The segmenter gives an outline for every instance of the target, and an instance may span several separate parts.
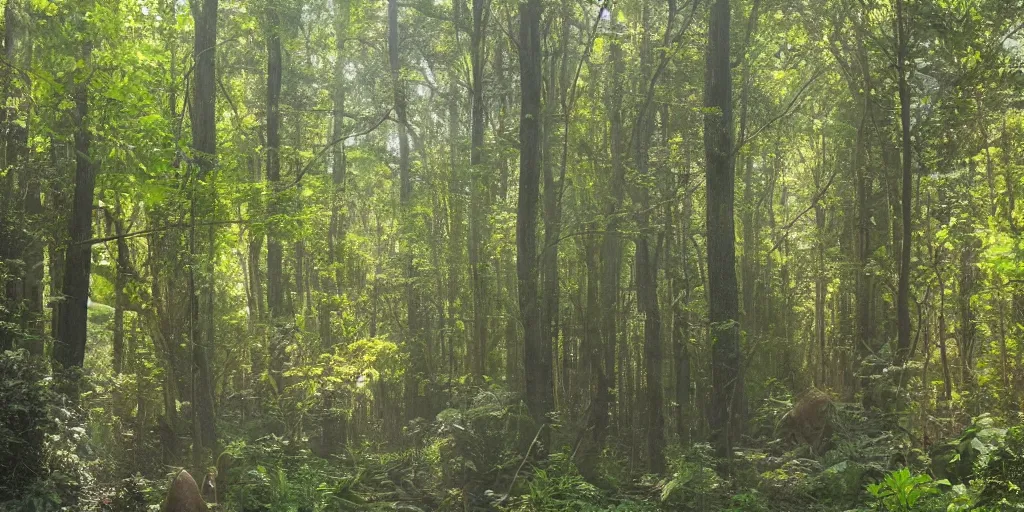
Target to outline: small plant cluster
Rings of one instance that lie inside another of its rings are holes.
[[[0,458],[0,510],[43,512],[58,509],[63,505],[91,500],[79,498],[94,484],[84,456],[88,450],[86,442],[86,431],[81,425],[83,416],[77,407],[67,403],[59,393],[55,392],[52,380],[42,377],[46,375],[44,362],[23,350],[0,352]]]

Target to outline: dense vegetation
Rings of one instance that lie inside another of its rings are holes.
[[[1024,211],[1016,196],[1024,184],[1024,1],[1001,0],[4,0],[0,93],[0,510],[144,511],[158,509],[171,488],[197,488],[180,468],[192,473],[206,501],[226,511],[401,510],[597,511],[1024,510]]]

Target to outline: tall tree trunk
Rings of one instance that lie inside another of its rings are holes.
[[[24,302],[23,326],[28,337],[25,341],[26,348],[35,355],[43,355],[43,306],[44,250],[42,229],[45,211],[41,200],[41,173],[29,164],[29,136],[31,119],[31,99],[32,83],[30,74],[24,71],[11,89],[11,95],[16,98],[18,107],[14,114],[23,120],[15,123],[8,119],[8,154],[14,158],[8,158],[7,165],[11,173],[20,169],[20,186],[23,197],[22,208],[29,233],[28,239],[21,251],[24,268],[20,297]],[[7,22],[7,31],[15,33],[21,54],[14,53],[15,48],[8,47],[8,63],[18,63],[24,70],[32,69],[33,42],[28,31],[31,25],[31,12],[25,12],[21,15],[29,19],[29,23],[19,23],[11,18]]]
[[[0,127],[4,136],[2,142],[5,146],[3,166],[8,167],[11,163],[10,150],[17,147],[10,142],[11,129],[15,125],[13,109],[8,108],[8,100],[15,94],[13,90],[16,86],[14,66],[6,65],[0,75],[0,102]],[[4,7],[4,17],[3,50],[8,63],[13,62],[15,55],[17,27],[16,1],[8,1]],[[0,185],[4,188],[0,194],[0,215],[11,215],[15,209],[15,203],[14,199],[16,194],[15,172],[6,172]],[[6,286],[0,292],[6,293],[6,298],[13,301],[17,300],[14,280],[1,283]],[[9,247],[4,247],[3,257],[13,259],[15,255],[6,253]],[[4,240],[5,244],[13,244],[9,241]]]
[[[870,107],[870,98],[866,89],[864,96],[864,104],[857,130],[852,164],[856,178],[857,243],[855,248],[856,258],[855,307],[856,325],[853,351],[855,364],[859,365],[869,354],[868,349],[874,345],[874,330],[871,318],[872,307],[871,288],[871,278],[868,272],[868,262],[872,251],[870,234],[872,222],[868,197],[871,186],[868,168],[864,165],[868,115]],[[854,372],[860,372],[856,367]]]
[[[90,154],[91,134],[89,128],[89,80],[81,79],[73,89],[74,108],[72,112],[73,124],[76,128],[74,135],[75,162],[74,197],[71,212],[62,291],[64,301],[60,308],[60,316],[53,354],[57,366],[66,370],[81,369],[84,362],[86,344],[91,258],[92,216],[95,184],[95,170]],[[91,59],[92,43],[87,39],[82,44],[80,58],[88,65]],[[83,5],[77,14],[79,26],[84,29],[85,14],[89,6]],[[77,382],[71,381],[66,389],[74,398],[78,397]]]
[[[825,240],[826,214],[823,201],[817,199],[814,203],[816,238],[816,251],[815,308],[815,338],[818,349],[819,368],[818,385],[821,389],[827,386],[826,382],[828,366],[826,342],[825,309],[825,304],[827,292],[827,279],[825,273]],[[821,136],[821,161],[814,178],[816,190],[822,190],[826,160],[825,137],[824,132]]]
[[[347,174],[347,165],[346,142],[342,139],[333,147],[331,175],[332,186],[331,199],[331,216],[328,237],[328,262],[333,267],[340,262],[345,233],[345,193]],[[335,2],[335,54],[334,81],[332,95],[333,107],[332,130],[334,139],[338,140],[347,135],[344,123],[346,100],[345,68],[347,63],[347,55],[345,50],[350,14],[350,0],[340,0]],[[334,273],[334,293],[340,294],[342,290],[342,271],[335,266]],[[330,347],[333,343],[328,329],[327,338],[322,341]]]
[[[758,252],[756,237],[755,220],[758,203],[753,199],[753,177],[754,173],[753,152],[749,147],[744,158],[743,199],[741,210],[743,241],[743,249],[741,262],[742,296],[742,328],[748,337],[757,336],[757,319],[755,302]],[[749,126],[750,92],[753,85],[751,77],[751,61],[753,56],[744,54],[740,99],[741,106],[739,136],[739,145],[746,145]],[[747,24],[747,39],[742,52],[748,53],[752,51],[748,41],[756,29],[760,8],[760,0],[754,0]]]
[[[127,303],[125,292],[130,264],[129,259],[129,250],[127,241],[124,237],[123,214],[122,202],[120,198],[115,198],[115,210],[113,222],[117,238],[116,243],[117,251],[115,283],[115,304],[113,332],[112,366],[115,374],[120,374],[123,370],[123,366],[125,354],[124,335],[124,313]]]
[[[607,409],[599,410],[598,399],[607,387],[606,377],[604,371],[604,355],[599,322],[583,320],[583,332],[586,361],[589,370],[592,402],[587,421],[587,429],[590,434],[588,438],[589,443],[581,458],[581,471],[585,470],[584,465],[588,466],[597,461],[603,440],[596,429],[605,429],[607,421]],[[601,317],[600,292],[599,287],[601,275],[599,262],[598,237],[591,235],[584,235],[583,259],[586,266],[585,280],[585,300],[584,318],[596,319]],[[597,223],[592,221],[587,224],[587,232],[596,232]]]
[[[350,0],[335,1],[334,23],[335,35],[335,55],[334,81],[332,95],[333,106],[332,133],[337,143],[333,149],[331,175],[331,215],[328,233],[328,250],[327,261],[334,274],[330,278],[334,284],[326,291],[340,297],[343,287],[343,273],[340,267],[346,230],[345,191],[347,174],[346,145],[344,140],[337,141],[346,135],[344,120],[346,91],[345,70],[347,59],[345,47],[350,17]],[[321,434],[322,443],[328,453],[336,453],[347,441],[348,417],[345,411],[336,411],[335,396],[328,393],[325,397]],[[319,317],[322,346],[329,351],[334,344],[332,325],[333,298],[327,298],[321,305]]]
[[[426,401],[420,394],[421,387],[420,381],[426,377],[425,356],[420,337],[420,315],[418,295],[414,283],[416,272],[412,248],[413,240],[411,229],[413,219],[412,204],[412,186],[410,172],[410,149],[408,131],[407,96],[405,84],[401,74],[400,41],[398,18],[399,8],[397,0],[388,0],[388,54],[392,85],[394,90],[394,103],[397,123],[399,150],[400,212],[404,233],[402,238],[400,258],[405,266],[406,290],[406,344],[409,350],[413,364],[407,372],[405,386],[406,414],[409,420],[425,416],[424,406]]]
[[[947,335],[945,316],[945,284],[941,276],[937,274],[939,289],[940,302],[938,324],[938,339],[940,350],[940,359],[942,367],[943,377],[943,394],[941,398],[946,401],[951,400],[952,388],[951,377],[947,352],[947,347],[946,343]],[[941,254],[941,247],[938,249]],[[935,267],[938,269],[938,262]]]
[[[683,206],[679,226],[679,241],[680,263],[673,273],[676,282],[681,282],[682,294],[674,290],[671,296],[673,319],[673,341],[674,385],[676,406],[676,427],[680,442],[685,445],[689,444],[691,422],[687,416],[690,411],[690,386],[691,376],[689,347],[691,332],[689,312],[687,308],[690,303],[692,284],[690,279],[688,242],[690,238],[692,207],[692,197],[689,190],[690,166],[688,161],[684,171],[681,187],[683,194]]]
[[[192,264],[189,271],[190,313],[190,333],[192,348],[192,362],[196,369],[195,376],[197,381],[193,383],[194,419],[193,436],[194,442],[193,451],[194,463],[198,466],[217,450],[217,439],[214,408],[214,395],[212,374],[209,361],[213,339],[203,339],[203,329],[199,326],[200,312],[200,292],[196,287],[194,271],[197,256],[196,241],[197,188],[213,170],[216,164],[216,49],[218,0],[203,0],[201,10],[193,13],[195,27],[194,59],[195,63],[194,74],[195,78],[192,120],[193,145],[198,165],[198,176],[194,176],[192,181],[190,245]],[[212,302],[207,307],[205,313],[212,316]],[[210,274],[208,286],[212,287],[213,276]]]
[[[711,331],[713,403],[709,412],[709,424],[713,446],[720,457],[731,457],[733,443],[743,428],[741,422],[745,407],[743,372],[738,325],[738,295],[735,262],[734,193],[734,165],[731,68],[730,61],[730,0],[715,0],[710,10],[705,91],[705,117],[704,140],[707,171],[707,246],[709,289],[709,318]]]
[[[960,260],[959,298],[958,302],[959,312],[959,344],[961,371],[961,385],[969,389],[974,384],[974,374],[973,363],[975,348],[977,325],[976,327],[974,309],[971,303],[976,290],[976,285],[978,269],[975,261],[978,241],[971,236],[963,245]]]
[[[540,24],[542,9],[541,0],[527,0],[520,3],[520,24],[519,53],[521,84],[520,143],[520,171],[516,229],[518,290],[521,319],[524,329],[524,363],[527,406],[535,422],[540,425],[549,423],[548,414],[553,410],[551,347],[543,344],[541,313],[538,294],[537,249],[537,222],[542,143],[541,138],[541,45]]]
[[[275,7],[268,8],[267,47],[268,56],[267,79],[267,147],[266,178],[269,185],[270,199],[268,206],[268,215],[273,216],[278,212],[277,193],[280,189],[280,130],[281,126],[280,101],[282,82],[282,61],[279,16]],[[284,349],[286,345],[283,326],[286,317],[285,298],[285,279],[283,269],[283,246],[278,230],[271,226],[267,233],[267,278],[268,306],[272,328],[270,344],[270,370],[278,392],[283,392]]]
[[[481,182],[482,174],[484,132],[485,128],[484,77],[486,63],[484,53],[486,34],[485,0],[472,0],[473,27],[471,37],[472,94],[471,117],[471,136],[470,159],[471,168],[468,254],[471,276],[473,299],[473,346],[471,350],[474,357],[472,371],[477,381],[482,383],[486,370],[486,358],[488,350],[488,337],[487,290],[483,272],[487,267],[487,262],[483,261],[482,246],[486,219],[484,199],[487,195]]]
[[[610,155],[612,171],[608,187],[609,198],[604,212],[607,222],[601,243],[600,254],[601,267],[600,296],[602,353],[603,361],[600,371],[594,374],[598,388],[594,401],[595,437],[599,445],[603,444],[608,428],[613,397],[613,388],[616,384],[615,371],[615,355],[618,342],[617,308],[619,296],[622,252],[621,238],[618,232],[619,218],[618,214],[624,198],[625,189],[624,132],[622,116],[623,78],[625,66],[622,48],[618,38],[613,37],[610,43],[609,54],[612,68],[610,89],[607,94],[607,107],[609,118]]]
[[[1002,165],[1004,172],[1004,181],[1006,185],[1006,196],[1007,202],[1005,214],[1010,231],[1015,239],[1020,238],[1020,228],[1015,219],[1017,185],[1015,181],[1018,177],[1014,175],[1011,163],[1011,154],[1012,150],[1011,139],[1006,126],[1006,122],[1004,118],[1002,137]],[[1024,294],[1022,294],[1020,284],[1014,284],[1010,307],[1010,333],[1012,338],[1020,340],[1024,331]],[[1011,384],[1019,386],[1020,379],[1024,379],[1024,368],[1022,368],[1022,357],[1024,357],[1024,344],[1017,342],[1015,368],[1016,376]],[[1015,260],[1020,266],[1020,254],[1015,251]]]
[[[447,265],[441,265],[439,247],[432,247],[436,268],[446,270],[437,272],[438,290],[445,290],[443,301],[438,301],[439,316],[442,320],[444,327],[444,334],[439,352],[446,360],[448,379],[446,385],[449,397],[451,397],[453,380],[456,371],[455,358],[455,344],[460,337],[456,317],[456,308],[460,298],[463,280],[462,270],[465,266],[462,259],[463,249],[468,247],[469,238],[463,234],[465,214],[465,206],[461,196],[466,185],[460,164],[460,123],[461,111],[459,101],[461,94],[456,80],[450,80],[447,97],[448,113],[449,169],[447,212]],[[477,360],[475,336],[476,325],[471,325],[470,337],[462,339],[466,354],[464,366],[473,380],[483,383],[482,374],[477,372]],[[460,3],[457,1],[453,3],[456,10],[454,16],[458,20]],[[434,197],[435,204],[440,203],[440,198]],[[436,210],[446,210],[441,205]],[[472,267],[468,271],[472,275]]]
[[[266,46],[267,56],[266,91],[266,179],[269,184],[271,198],[267,208],[270,215],[276,214],[275,193],[279,190],[281,179],[281,86],[282,76],[281,45],[281,32],[278,11],[271,7],[267,14],[268,21]],[[285,302],[284,249],[274,228],[267,233],[266,246],[267,306],[270,310],[270,322],[280,322],[285,315]]]
[[[559,186],[554,175],[554,169],[557,163],[552,148],[555,135],[556,107],[559,96],[557,75],[555,71],[559,56],[564,59],[565,44],[563,38],[559,55],[552,55],[547,58],[549,62],[547,96],[543,104],[542,164],[543,170],[543,184],[542,205],[544,225],[544,237],[539,256],[542,276],[542,289],[540,294],[541,308],[541,345],[547,347],[551,347],[557,352],[559,345],[559,310],[560,306],[559,253],[558,239],[560,235]],[[556,396],[561,400],[568,401],[569,387],[567,383],[568,375],[566,362],[567,354],[563,351],[559,371],[554,373],[559,384]],[[567,20],[562,20],[564,27]],[[552,356],[554,362],[558,359]]]
[[[51,299],[49,305],[51,309],[50,334],[55,341],[58,336],[60,323],[63,316],[60,310],[64,301],[59,298],[62,291],[65,262],[65,245],[68,233],[62,229],[56,229],[47,244],[49,284],[49,295],[57,299]],[[62,171],[49,184],[46,195],[46,208],[55,216],[55,224],[59,226],[67,220],[63,213],[68,209],[66,189],[64,183],[66,177]],[[50,143],[50,162],[53,168],[60,172],[56,154],[56,144],[51,136]]]
[[[903,364],[909,356],[910,347],[911,327],[909,304],[909,285],[912,243],[912,178],[911,174],[912,156],[910,114],[910,105],[911,101],[907,75],[906,63],[909,49],[907,30],[908,21],[905,14],[903,0],[896,0],[896,17],[898,46],[897,69],[899,77],[899,97],[901,108],[902,154],[902,194],[901,198],[902,230],[897,300],[897,321],[898,335],[896,355],[896,364]]]
[[[647,453],[649,469],[654,474],[665,472],[665,449],[662,378],[661,317],[657,294],[657,271],[655,257],[650,248],[647,235],[643,234],[636,239],[636,279],[638,306],[644,317],[644,349],[647,426]],[[646,219],[640,219],[639,226],[642,233],[650,226]],[[641,209],[648,210],[649,202],[645,197],[640,204]]]
[[[658,302],[656,252],[650,249],[650,190],[646,184],[640,183],[636,198],[640,212],[636,216],[638,232],[635,242],[635,252],[636,284],[638,309],[644,316],[644,334],[643,357],[645,368],[646,452],[649,469],[654,474],[665,472],[665,451],[662,376],[661,314]],[[654,126],[654,109],[650,98],[644,98],[637,117],[633,132],[635,147],[634,159],[638,176],[642,179],[649,177],[649,148]],[[650,44],[645,30],[641,45],[641,75],[644,81],[654,82],[657,78],[650,73]],[[643,8],[643,25],[648,25],[650,5],[645,1]],[[671,27],[672,15],[667,26]]]

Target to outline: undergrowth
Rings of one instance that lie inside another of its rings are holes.
[[[716,460],[708,444],[672,445],[668,451],[669,469],[665,475],[649,475],[630,470],[644,465],[610,448],[584,461],[573,442],[576,426],[556,425],[547,447],[516,396],[499,388],[461,389],[460,406],[441,410],[432,420],[409,423],[404,430],[409,443],[400,450],[381,450],[379,445],[355,442],[331,456],[315,456],[300,429],[289,436],[268,434],[252,437],[253,430],[225,429],[234,439],[223,448],[232,464],[224,466],[217,510],[244,512],[270,511],[295,512],[376,510],[545,512],[550,511],[710,511],[733,512],[804,511],[909,511],[1024,510],[1024,426],[988,414],[973,419],[950,438],[924,448],[905,427],[900,416],[835,402],[825,395],[813,395],[819,405],[800,409],[801,398],[775,395],[754,412],[753,428],[731,461]],[[37,379],[39,363],[24,353],[9,352],[0,356],[0,398],[13,413],[0,418],[0,461],[8,478],[0,482],[0,510],[39,512],[64,510],[133,512],[156,511],[175,468],[155,464],[134,466],[155,469],[133,475],[125,470],[133,458],[154,451],[146,445],[116,446],[125,436],[111,436],[110,426],[81,427],[86,413],[61,402],[50,381]],[[813,427],[828,434],[808,443],[807,429],[793,436],[793,419],[798,411],[826,411],[824,422]],[[103,452],[120,454],[115,459],[101,457]]]

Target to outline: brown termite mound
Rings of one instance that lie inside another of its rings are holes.
[[[826,449],[834,430],[836,421],[836,405],[828,394],[815,388],[811,388],[799,398],[792,408],[781,419],[777,428],[777,432],[795,443],[808,446],[812,453],[820,453]]]
[[[177,475],[172,483],[165,501],[162,508],[162,512],[206,512],[209,510],[201,495],[199,487],[191,475],[186,471],[182,469]]]

